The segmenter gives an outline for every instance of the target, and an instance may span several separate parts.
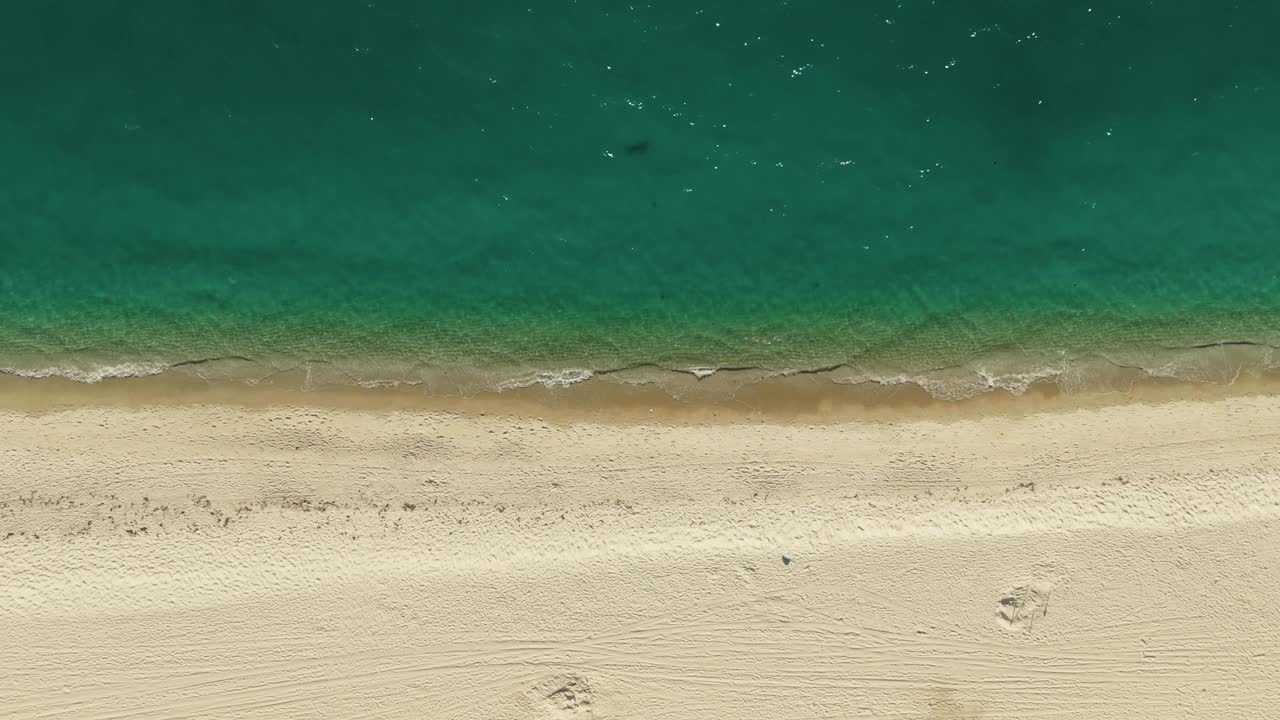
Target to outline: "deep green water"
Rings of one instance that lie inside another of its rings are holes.
[[[1011,350],[1094,352],[1240,341],[1280,344],[1280,3],[1211,0],[752,2],[733,0],[434,2],[402,0],[43,0],[9,4],[0,30],[0,367],[25,372],[84,363],[176,362],[223,356],[328,359],[390,358],[423,364],[603,369],[629,365],[798,368],[876,362],[914,371]]]

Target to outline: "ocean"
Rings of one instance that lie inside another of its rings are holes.
[[[323,367],[342,382],[380,384],[472,371],[498,389],[533,382],[564,384],[607,373],[828,372],[845,382],[920,382],[941,398],[1059,380],[1092,363],[1187,379],[1219,378],[1205,367],[1226,347],[1248,373],[1280,367],[1280,54],[1274,38],[1280,4],[1245,0],[980,1],[573,1],[444,3],[404,0],[44,0],[10,7],[0,28],[0,370],[89,381],[195,366],[262,379],[281,369]]]

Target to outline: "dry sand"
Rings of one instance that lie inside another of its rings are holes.
[[[1116,405],[1007,416],[836,423],[613,424],[333,408],[230,405],[87,406],[43,412],[0,411],[0,717],[18,718],[428,718],[735,718],[1264,718],[1280,705],[1280,397]]]

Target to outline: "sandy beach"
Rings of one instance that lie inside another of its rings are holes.
[[[766,417],[737,422],[687,422],[663,412],[611,421],[562,413],[459,413],[411,407],[141,399],[76,403],[74,388],[12,381],[0,425],[0,716],[17,719],[350,718],[791,718],[1262,718],[1280,706],[1280,397],[1271,394],[1099,403],[1021,399],[1022,412],[931,413],[928,408],[868,418]]]

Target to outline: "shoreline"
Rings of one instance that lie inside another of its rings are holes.
[[[464,416],[504,416],[537,418],[557,422],[589,421],[628,424],[654,422],[682,424],[755,422],[824,423],[926,419],[959,419],[990,416],[1021,416],[1132,404],[1156,405],[1188,401],[1207,402],[1239,397],[1280,396],[1280,372],[1245,374],[1228,382],[1193,382],[1133,373],[1090,387],[1065,387],[1059,382],[1041,380],[1017,394],[1000,388],[957,400],[938,399],[918,384],[843,383],[821,373],[761,377],[751,372],[722,371],[707,377],[686,376],[680,388],[653,382],[618,381],[602,375],[564,386],[535,385],[454,395],[433,392],[419,385],[365,386],[336,384],[309,387],[303,375],[282,373],[269,382],[254,383],[227,379],[206,379],[195,373],[173,371],[139,377],[112,378],[89,384],[58,377],[32,378],[0,374],[0,410],[39,414],[83,407],[118,408],[218,405],[248,408],[297,407],[367,411],[446,413]]]
[[[806,421],[1028,413],[1060,408],[1095,407],[1127,402],[1157,402],[1280,393],[1280,352],[1266,344],[1222,343],[1201,347],[1089,354],[1072,358],[1057,352],[997,352],[959,365],[915,372],[892,367],[842,365],[806,370],[755,368],[666,368],[650,365],[604,370],[572,369],[438,367],[376,360],[318,361],[227,357],[162,364],[85,357],[62,364],[31,361],[0,369],[0,406],[39,411],[52,406],[220,403],[250,406],[293,404],[308,406],[402,409],[633,421],[659,420],[682,422],[750,421],[765,418]]]

